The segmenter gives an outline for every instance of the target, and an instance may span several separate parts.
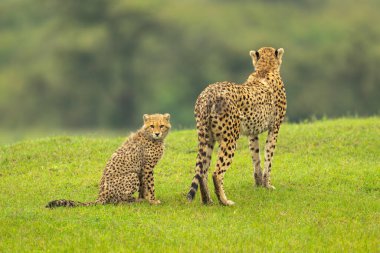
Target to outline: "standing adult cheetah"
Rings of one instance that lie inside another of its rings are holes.
[[[88,206],[97,204],[118,203],[132,202],[136,200],[132,195],[139,190],[139,199],[146,199],[152,204],[160,204],[160,201],[156,199],[155,195],[153,170],[163,154],[164,148],[164,139],[167,135],[171,127],[169,120],[170,114],[157,114],[149,115],[145,114],[143,117],[144,121],[143,127],[135,133],[130,136],[114,153],[109,160],[104,170],[100,185],[100,189],[97,201],[84,203],[70,200],[55,200],[48,203],[46,207],[51,208],[62,206],[72,207],[75,206]]]
[[[227,199],[224,190],[223,182],[224,176],[232,161],[236,147],[236,143],[241,133],[248,136],[254,167],[254,177],[257,186],[263,186],[267,188],[274,188],[270,182],[270,175],[274,151],[281,123],[284,119],[286,111],[286,97],[284,85],[280,76],[280,68],[284,51],[282,48],[276,50],[270,47],[265,47],[255,51],[249,51],[255,70],[248,78],[246,82],[240,85],[229,82],[220,82],[209,85],[199,96],[195,105],[195,114],[198,137],[198,153],[196,161],[196,173],[193,179],[190,190],[187,195],[188,200],[193,200],[199,184],[201,193],[201,199],[204,204],[212,203],[207,183],[207,175],[215,142],[219,142],[218,158],[213,176],[215,191],[220,203],[224,205],[234,205],[233,201]],[[268,135],[265,147],[265,161],[263,174],[260,164],[259,145],[258,134],[268,130]]]

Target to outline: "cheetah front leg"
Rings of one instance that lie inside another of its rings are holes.
[[[155,165],[150,164],[146,164],[144,167],[143,179],[143,183],[144,187],[143,190],[144,198],[148,200],[150,204],[154,204],[154,205],[162,203],[159,201],[161,200],[157,200],[155,196],[154,180],[153,169]]]
[[[271,185],[270,179],[270,175],[271,171],[273,157],[277,140],[278,134],[278,130],[273,130],[275,131],[269,131],[265,147],[265,161],[264,166],[265,166],[263,178],[263,186],[269,189],[275,189],[275,187]]]
[[[262,186],[263,184],[262,175],[262,171],[260,163],[261,163],[260,159],[259,144],[259,140],[257,135],[255,136],[250,136],[249,143],[252,159],[254,167],[254,179],[257,187],[258,186]]]
[[[144,187],[145,189],[144,185],[143,176],[144,175],[143,170],[140,174],[139,172],[139,193],[138,197],[137,202],[140,202],[144,200]]]

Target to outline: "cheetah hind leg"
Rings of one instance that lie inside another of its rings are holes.
[[[221,142],[220,145],[218,155],[219,158],[216,165],[216,169],[214,173],[213,174],[213,178],[215,190],[215,192],[219,200],[220,204],[227,206],[230,206],[236,204],[232,201],[227,199],[224,189],[223,180],[224,182],[224,175],[227,170],[231,164],[232,162],[232,157],[234,156],[234,152],[236,147],[236,140],[231,140],[228,142]],[[229,150],[228,152],[226,151]]]
[[[208,205],[214,204],[210,196],[210,193],[208,187],[208,182],[207,175],[203,175],[205,176],[200,180],[200,188],[202,203]]]
[[[211,157],[215,142],[216,141],[211,140],[207,142],[206,153],[206,157],[202,157],[203,167],[203,171],[201,179],[199,182],[200,184],[200,188],[202,203],[207,205],[212,204],[213,204],[208,187],[208,170],[210,166],[211,161]]]
[[[132,196],[127,196],[129,197],[124,197],[120,200],[116,202],[115,201],[115,205],[130,204],[135,202],[139,202],[140,201]]]
[[[224,192],[223,181],[223,179],[218,177],[218,175],[214,173],[213,176],[213,180],[215,188],[215,193],[217,196],[219,200],[220,204],[227,206],[231,206],[235,204],[236,203],[231,200],[228,200]]]
[[[121,177],[118,185],[114,185],[116,189],[122,189],[124,190],[120,192],[116,192],[119,194],[116,194],[117,198],[118,199],[117,204],[130,203],[137,202],[136,198],[132,195],[139,190],[139,188],[140,184],[139,179],[136,173],[132,173]]]

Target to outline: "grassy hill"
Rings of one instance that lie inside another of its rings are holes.
[[[194,130],[172,131],[167,140],[167,152],[156,169],[156,193],[162,204],[158,207],[145,203],[74,208],[62,208],[50,210],[43,207],[51,199],[62,198],[84,201],[95,200],[98,190],[98,185],[106,160],[125,138],[66,136],[41,139],[0,146],[0,252],[36,251],[61,251],[78,252],[88,251],[171,252],[227,251],[262,252],[318,251],[335,252],[378,252],[380,243],[380,179],[380,118],[376,118],[327,120],[300,124],[285,124],[281,130],[273,170],[273,183],[277,189],[272,191],[253,187],[252,168],[246,137],[239,139],[238,150],[232,166],[226,175],[225,186],[228,196],[237,203],[232,207],[224,207],[217,204],[210,206],[201,205],[198,192],[195,202],[188,204],[184,196],[190,185],[196,157],[196,135]],[[261,135],[261,144],[266,140]]]

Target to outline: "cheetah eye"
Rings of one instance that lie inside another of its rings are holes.
[[[154,126],[154,125],[150,125],[150,126],[153,130]]]
[[[259,60],[260,56],[258,51],[255,52],[257,60]]]
[[[161,130],[163,127],[164,129],[164,125],[160,125]]]

